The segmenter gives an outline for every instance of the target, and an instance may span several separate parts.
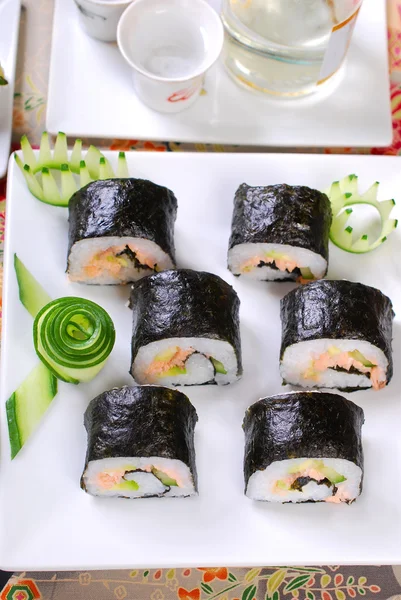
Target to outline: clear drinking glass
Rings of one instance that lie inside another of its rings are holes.
[[[357,15],[363,0],[223,0],[222,17],[226,34],[223,58],[226,68],[237,81],[253,89],[277,95],[290,96],[299,96],[314,92],[337,72],[343,63],[351,38]]]

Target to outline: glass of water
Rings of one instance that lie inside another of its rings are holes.
[[[363,0],[223,0],[222,17],[225,30],[224,64],[236,81],[250,88],[275,95],[295,97],[311,93],[317,90],[339,70],[344,61],[358,13]]]

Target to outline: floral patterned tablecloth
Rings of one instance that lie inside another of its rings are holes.
[[[364,596],[368,600],[401,600],[401,567],[382,566],[349,567],[332,566],[328,567],[295,568],[291,567],[241,568],[230,569],[228,567],[189,569],[75,572],[15,573],[0,593],[0,600],[114,600],[256,600],[347,600]],[[16,149],[21,135],[26,132],[33,144],[38,144],[45,122],[45,117],[53,6],[52,0],[24,0],[21,24],[13,122],[13,145]],[[391,73],[391,97],[393,116],[394,137],[392,147],[386,148],[352,149],[326,149],[322,152],[389,154],[401,154],[401,0],[388,0],[388,30]],[[230,147],[181,144],[170,142],[141,142],[134,140],[96,140],[98,145],[114,149],[162,151],[180,151],[184,150],[213,151],[236,150]],[[6,201],[5,194],[5,180],[0,182],[0,286],[2,271],[1,263]]]

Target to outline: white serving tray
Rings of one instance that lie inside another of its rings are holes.
[[[271,284],[235,278],[225,267],[234,193],[240,182],[259,185],[287,182],[324,189],[332,182],[351,172],[360,175],[361,191],[379,179],[381,200],[395,196],[401,206],[401,161],[395,157],[335,156],[315,155],[142,153],[128,154],[130,174],[168,186],[177,195],[176,251],[179,266],[212,271],[233,285],[239,294],[244,370],[243,379],[232,385],[181,388],[195,405],[199,418],[195,437],[200,496],[186,499],[148,499],[134,500],[92,498],[78,487],[87,447],[82,415],[90,399],[110,387],[134,383],[129,374],[131,315],[126,305],[128,287],[98,287],[68,283],[65,272],[67,244],[67,210],[42,204],[32,197],[12,159],[9,171],[1,377],[0,568],[7,570],[48,570],[197,566],[247,566],[285,564],[401,564],[401,479],[399,475],[401,456],[400,346],[401,338],[401,232],[396,230],[378,250],[366,255],[351,255],[331,246],[329,277],[353,280],[376,286],[393,299],[396,316],[394,327],[394,378],[387,388],[379,392],[364,391],[346,395],[365,409],[366,423],[362,431],[365,454],[365,479],[363,495],[351,506],[327,504],[279,505],[252,502],[243,495],[243,434],[241,426],[245,409],[260,397],[283,392],[278,367],[280,332],[279,301],[295,284]],[[110,314],[116,326],[116,345],[103,372],[89,384],[75,386],[60,382],[59,392],[38,430],[14,461],[10,461],[5,402],[37,362],[32,342],[32,319],[19,300],[13,265],[14,251],[53,298],[69,295],[84,296],[101,304]],[[115,165],[116,153],[106,154]]]
[[[103,138],[137,139],[284,147],[297,146],[340,146],[344,147],[385,146],[391,144],[392,134],[387,53],[386,4],[385,0],[364,0],[349,52],[348,65],[332,95],[329,88],[317,95],[297,100],[282,100],[258,95],[235,84],[226,73],[220,62],[206,75],[205,94],[188,110],[175,115],[167,115],[154,112],[139,101],[133,90],[130,69],[121,56],[115,44],[107,44],[89,38],[81,28],[73,0],[56,0],[55,6],[47,117],[47,128],[52,134],[61,130],[70,135]],[[208,0],[215,8],[219,6],[220,0]]]
[[[15,74],[17,51],[21,4],[20,0],[0,0],[0,62],[5,72],[5,75],[8,81],[8,85],[0,90],[0,178],[2,178],[6,173],[10,150],[12,127],[13,103],[15,78]]]

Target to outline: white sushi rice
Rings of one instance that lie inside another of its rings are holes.
[[[209,338],[183,338],[169,338],[148,344],[140,348],[133,362],[132,371],[135,380],[140,384],[179,385],[199,385],[215,381],[215,383],[222,385],[232,383],[238,379],[238,364],[236,355],[233,348],[228,342]],[[193,354],[187,359],[185,366],[187,373],[168,377],[162,377],[157,373],[146,373],[154,359],[159,354],[173,347],[179,347],[185,350],[192,348],[200,354]],[[215,373],[212,363],[206,356],[210,356],[222,363],[227,374]]]
[[[295,246],[264,243],[251,243],[249,244],[239,244],[230,249],[228,253],[228,269],[235,275],[241,275],[252,279],[261,280],[278,280],[287,279],[291,277],[295,280],[297,275],[275,269],[268,266],[258,267],[256,266],[249,271],[243,272],[242,269],[244,264],[256,257],[262,257],[271,252],[282,254],[292,261],[295,261],[299,267],[305,268],[309,268],[316,279],[321,279],[325,274],[327,270],[327,261],[320,255],[315,253],[310,250]]]
[[[319,485],[312,481],[303,487],[302,491],[296,490],[283,490],[275,491],[275,482],[285,479],[289,471],[298,464],[300,465],[308,459],[306,458],[298,458],[272,462],[264,471],[258,470],[249,478],[245,495],[254,500],[280,503],[289,502],[304,502],[309,500],[318,501],[324,501],[333,495],[333,489],[323,484]],[[362,476],[362,469],[350,461],[343,459],[339,459],[315,457],[319,460],[323,461],[325,466],[330,467],[347,479],[340,483],[336,484],[339,494],[346,496],[351,501],[360,495],[360,487]]]
[[[88,493],[98,496],[138,498],[159,495],[166,497],[177,497],[197,495],[191,471],[188,466],[178,459],[168,459],[160,457],[114,457],[112,458],[90,461],[83,475],[83,482]],[[107,474],[122,470],[131,471],[132,467],[144,470],[152,467],[165,473],[177,481],[178,486],[166,486],[150,472],[130,472],[125,476],[126,480],[138,482],[139,490],[117,490],[107,489],[99,485],[98,476],[103,473]]]
[[[303,376],[312,365],[312,361],[317,359],[331,347],[334,346],[342,352],[358,350],[370,361],[380,367],[386,372],[389,363],[383,351],[366,341],[362,340],[323,339],[310,340],[291,345],[285,351],[280,363],[280,371],[282,379],[289,384],[308,388],[313,387],[327,388],[372,387],[372,383],[368,375],[344,372],[329,368],[319,373],[318,380]]]
[[[111,236],[107,237],[85,239],[75,243],[71,249],[68,259],[68,273],[71,281],[89,284],[97,284],[101,285],[114,284],[122,284],[135,281],[153,272],[152,268],[146,269],[137,269],[131,260],[128,267],[121,267],[117,275],[105,271],[100,275],[96,277],[89,277],[84,268],[94,264],[94,256],[111,248],[120,248],[128,245],[133,252],[139,251],[141,255],[150,258],[153,264],[156,263],[159,271],[175,268],[169,255],[162,250],[159,246],[152,241],[140,238]]]

